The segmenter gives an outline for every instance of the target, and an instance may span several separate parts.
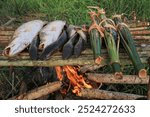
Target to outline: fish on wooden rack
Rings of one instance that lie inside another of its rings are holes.
[[[70,24],[67,30],[69,40],[68,41],[63,47],[62,54],[62,58],[64,59],[68,59],[69,57],[73,55],[74,46],[76,43],[78,38],[78,34],[76,30],[75,31],[75,26],[71,25]]]
[[[62,47],[68,40],[66,30],[67,26],[66,21],[56,20],[57,21],[53,21],[49,23],[41,30],[39,34],[40,38],[40,42],[39,49],[43,50],[42,51],[41,55],[39,57],[40,60],[44,60],[49,58],[53,53],[54,52],[62,48]]]
[[[67,59],[73,55],[76,57],[78,57],[84,49],[87,42],[87,37],[84,31],[79,27],[73,25],[69,25],[68,29],[67,30],[69,41],[64,45],[62,53],[62,57],[63,59]]]
[[[34,21],[30,21],[23,24],[15,30],[14,34],[12,38],[12,40],[6,48],[4,49],[3,54],[3,55],[8,57],[12,57],[16,55],[21,52],[31,44],[32,45],[36,45],[33,43],[37,43],[38,39],[37,41],[37,36],[39,32],[46,23],[47,22],[45,22],[41,20],[32,20]],[[34,50],[34,47],[30,49],[35,51],[34,52],[36,52],[36,53],[34,53],[34,57],[36,54],[37,53],[37,51]],[[30,56],[33,56],[32,53],[28,52],[32,55]]]

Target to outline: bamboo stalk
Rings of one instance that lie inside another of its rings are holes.
[[[121,79],[122,77],[122,73],[120,64],[119,53],[119,43],[120,45],[119,40],[117,34],[118,36],[118,34],[114,26],[115,25],[113,21],[112,20],[107,18],[105,14],[105,11],[102,9],[98,9],[100,19],[102,20],[99,25],[103,27],[104,29],[104,36],[105,44],[107,48],[109,56],[110,56],[110,60],[111,60],[110,62],[114,71],[114,73],[117,79]]]
[[[93,60],[93,56],[92,55],[87,58],[87,56],[84,56],[83,58],[83,56],[79,58],[71,58],[67,60],[62,60],[62,59],[60,56],[59,58],[53,57],[54,58],[46,61],[40,61],[24,60],[16,60],[18,61],[14,60],[0,60],[0,66],[41,66],[41,67],[43,66],[48,67],[53,66],[57,66],[72,65],[83,65],[90,64],[94,65],[95,64]],[[103,64],[105,64],[104,62]]]
[[[86,73],[88,80],[95,81],[93,82],[100,83],[105,83],[120,84],[148,84],[149,78],[150,77],[143,78],[145,79],[141,78],[143,79],[140,78],[136,75],[123,75],[123,78],[121,79],[115,79],[115,76],[112,74],[102,74],[90,73]]]
[[[58,90],[61,89],[62,84],[63,83],[58,81],[56,82],[50,83],[43,86],[41,86],[37,88],[27,92],[27,93],[22,94],[11,98],[8,100],[31,100],[39,98],[45,96]]]
[[[150,100],[150,80],[149,78],[148,85],[148,90],[147,95],[147,99]],[[150,67],[150,56],[148,59],[149,69]],[[150,69],[149,70],[150,72]],[[150,76],[149,77],[150,79]]]
[[[92,21],[92,23],[89,29],[90,39],[91,46],[92,48],[95,61],[96,64],[101,64],[101,63],[103,59],[102,55],[101,57],[101,52],[102,42],[103,34],[99,26],[98,27],[99,21],[99,20],[96,13],[95,12],[91,12],[89,13]]]
[[[150,35],[150,30],[145,30],[139,31],[140,30],[136,31],[132,31],[131,34],[134,35]]]
[[[130,32],[127,26],[125,25],[127,24],[122,23],[121,18],[121,17],[117,15],[113,17],[113,19],[115,23],[117,26],[118,34],[119,32],[121,42],[129,56],[132,61],[132,62],[134,66],[137,71],[140,78],[145,78],[147,76],[147,72],[144,67],[144,66],[141,61],[135,46],[134,43],[134,41]]]
[[[134,100],[140,98],[146,98],[146,96],[139,95],[133,94],[124,93],[118,92],[108,91],[96,89],[82,89],[79,95],[81,97],[91,99],[99,99],[114,100]]]

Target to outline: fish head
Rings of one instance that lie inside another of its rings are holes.
[[[69,38],[73,36],[76,32],[75,27],[74,25],[69,25],[67,29],[67,31]]]
[[[14,44],[16,43],[12,43],[6,47],[3,51],[3,55],[8,57],[12,57],[16,55],[22,51],[26,48],[28,44],[23,44],[19,43],[18,45],[18,43]]]

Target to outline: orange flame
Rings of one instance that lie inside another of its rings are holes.
[[[71,91],[74,93],[78,95],[80,92],[81,88],[92,88],[92,86],[91,85],[86,83],[85,80],[85,79],[82,75],[78,75],[78,69],[75,67],[67,65],[68,66],[58,67],[55,68],[57,73],[58,78],[61,79],[63,78],[62,71],[63,70],[64,70],[67,76],[67,77],[70,81],[70,84],[75,88]]]
[[[63,73],[62,75],[63,70],[61,66],[56,66],[55,68],[57,76],[60,81],[62,81],[63,77]]]

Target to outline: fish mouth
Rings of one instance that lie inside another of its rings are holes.
[[[11,48],[9,47],[8,47],[3,51],[3,55],[8,57],[9,55],[10,57],[10,52]]]

